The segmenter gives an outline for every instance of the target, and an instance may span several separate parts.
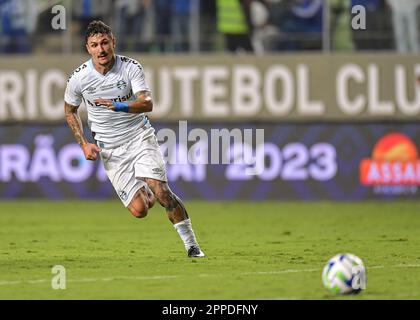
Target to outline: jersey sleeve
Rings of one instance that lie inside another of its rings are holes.
[[[79,80],[78,82],[76,76],[70,76],[69,80],[68,80],[66,88],[64,97],[64,101],[69,104],[75,106],[79,106],[82,102],[83,97],[80,88]]]
[[[150,89],[146,82],[143,68],[137,61],[133,61],[135,62],[131,64],[131,67],[129,73],[129,77],[131,82],[131,86],[134,94],[135,93],[142,91],[150,91]]]

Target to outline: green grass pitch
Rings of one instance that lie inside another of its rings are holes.
[[[420,299],[420,202],[310,203],[274,202],[186,202],[195,232],[207,258],[191,260],[187,257],[181,241],[160,206],[156,205],[145,219],[136,219],[117,201],[90,202],[76,201],[55,202],[41,201],[2,201],[0,205],[0,299],[277,299],[336,299],[323,288],[321,277],[323,265],[334,255],[341,252],[350,252],[362,258],[367,270],[367,287],[361,294],[337,299]],[[53,290],[51,284],[53,276],[51,269],[53,265],[63,265],[66,270],[66,290]]]

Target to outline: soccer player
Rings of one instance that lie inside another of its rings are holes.
[[[68,80],[64,99],[66,120],[83,152],[86,159],[94,161],[100,156],[109,179],[125,207],[137,218],[144,218],[156,200],[165,208],[169,219],[172,223],[183,241],[189,257],[205,257],[197,242],[184,204],[170,189],[167,182],[165,163],[154,130],[145,113],[153,111],[153,103],[151,92],[146,82],[142,66],[137,61],[114,53],[116,41],[111,28],[101,21],[92,21],[87,28],[85,38],[87,50],[91,58],[74,71]],[[88,111],[88,123],[96,143],[89,143],[83,132],[82,123],[77,111],[83,99]]]

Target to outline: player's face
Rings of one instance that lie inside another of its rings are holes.
[[[112,60],[114,55],[115,43],[115,39],[109,35],[105,34],[96,34],[89,37],[87,42],[86,47],[89,53],[92,57],[94,63],[98,65],[105,66],[109,64]]]

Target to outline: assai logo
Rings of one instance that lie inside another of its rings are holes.
[[[417,186],[420,185],[420,160],[418,156],[417,148],[413,141],[408,137],[400,133],[391,133],[382,137],[376,144],[373,149],[372,158],[363,159],[360,165],[360,180],[361,184],[374,187],[374,192],[384,194],[413,194],[417,192]]]

